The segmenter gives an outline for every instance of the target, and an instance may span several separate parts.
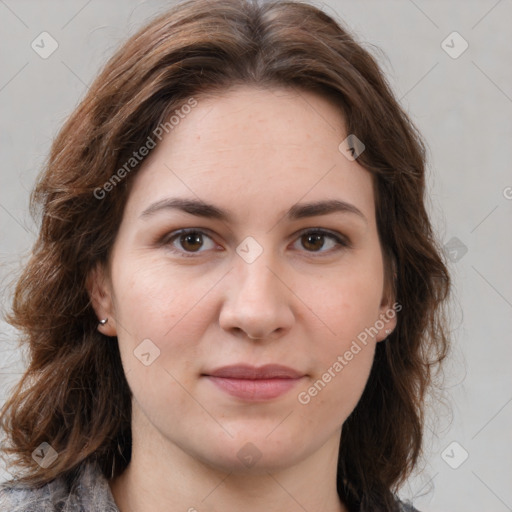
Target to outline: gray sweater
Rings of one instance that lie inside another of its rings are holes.
[[[17,485],[9,482],[0,485],[0,512],[119,512],[107,481],[96,464],[92,463],[85,463],[80,466],[76,485],[70,490],[63,478],[57,478],[39,489]]]
[[[63,478],[58,478],[38,489],[17,485],[10,482],[0,484],[0,512],[119,512],[107,481],[96,464],[89,462],[81,465],[79,469],[79,475],[74,486],[70,489],[66,484]],[[410,505],[399,502],[401,512],[419,512]]]

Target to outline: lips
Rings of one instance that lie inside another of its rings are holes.
[[[302,372],[282,365],[269,364],[260,367],[256,367],[248,365],[237,365],[221,367],[203,374],[203,375],[219,389],[230,395],[246,401],[264,401],[279,397],[295,386],[306,375]]]
[[[304,376],[304,374],[294,369],[285,366],[273,364],[269,364],[260,367],[256,367],[248,365],[239,365],[227,366],[219,368],[207,373],[207,375],[215,377],[239,379],[252,379],[297,378]]]

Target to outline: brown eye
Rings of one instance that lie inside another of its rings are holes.
[[[184,257],[192,257],[197,256],[209,249],[215,249],[215,243],[212,238],[200,229],[190,228],[173,232],[163,238],[160,243],[168,248],[173,252]],[[344,236],[321,229],[308,229],[299,234],[298,242],[300,239],[302,250],[305,249],[309,253],[317,253],[320,255],[328,254],[337,250],[351,246],[350,241]]]
[[[329,249],[335,250],[344,247],[348,247],[349,245],[348,241],[336,234],[324,230],[316,229],[309,229],[308,231],[304,231],[300,236],[301,245],[309,252],[316,252],[321,254],[331,252]],[[325,248],[327,246],[327,250],[321,250]]]
[[[177,232],[174,232],[162,239],[161,244],[169,247],[171,251],[185,257],[192,257],[201,254],[205,250],[214,248],[215,244],[211,238],[203,231],[196,229],[183,229]],[[200,250],[205,247],[207,247],[203,250]]]
[[[182,247],[188,251],[192,251],[194,252],[198,250],[202,244],[202,234],[198,232],[194,232],[190,233],[179,235],[179,240]]]
[[[324,240],[325,236],[321,234],[316,233],[310,234],[302,235],[303,246],[309,250],[313,250],[314,251],[318,250],[322,248],[325,242]]]

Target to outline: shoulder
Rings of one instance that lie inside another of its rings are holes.
[[[11,481],[0,484],[0,512],[119,512],[112,495],[107,481],[96,464],[91,462],[86,462],[80,466],[75,480],[69,484],[62,476],[38,488],[19,484],[15,481]]]

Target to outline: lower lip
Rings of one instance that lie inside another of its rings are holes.
[[[242,379],[207,376],[207,378],[222,390],[231,395],[249,401],[263,401],[276,398],[284,394],[294,387],[302,378],[283,378],[261,379]]]

